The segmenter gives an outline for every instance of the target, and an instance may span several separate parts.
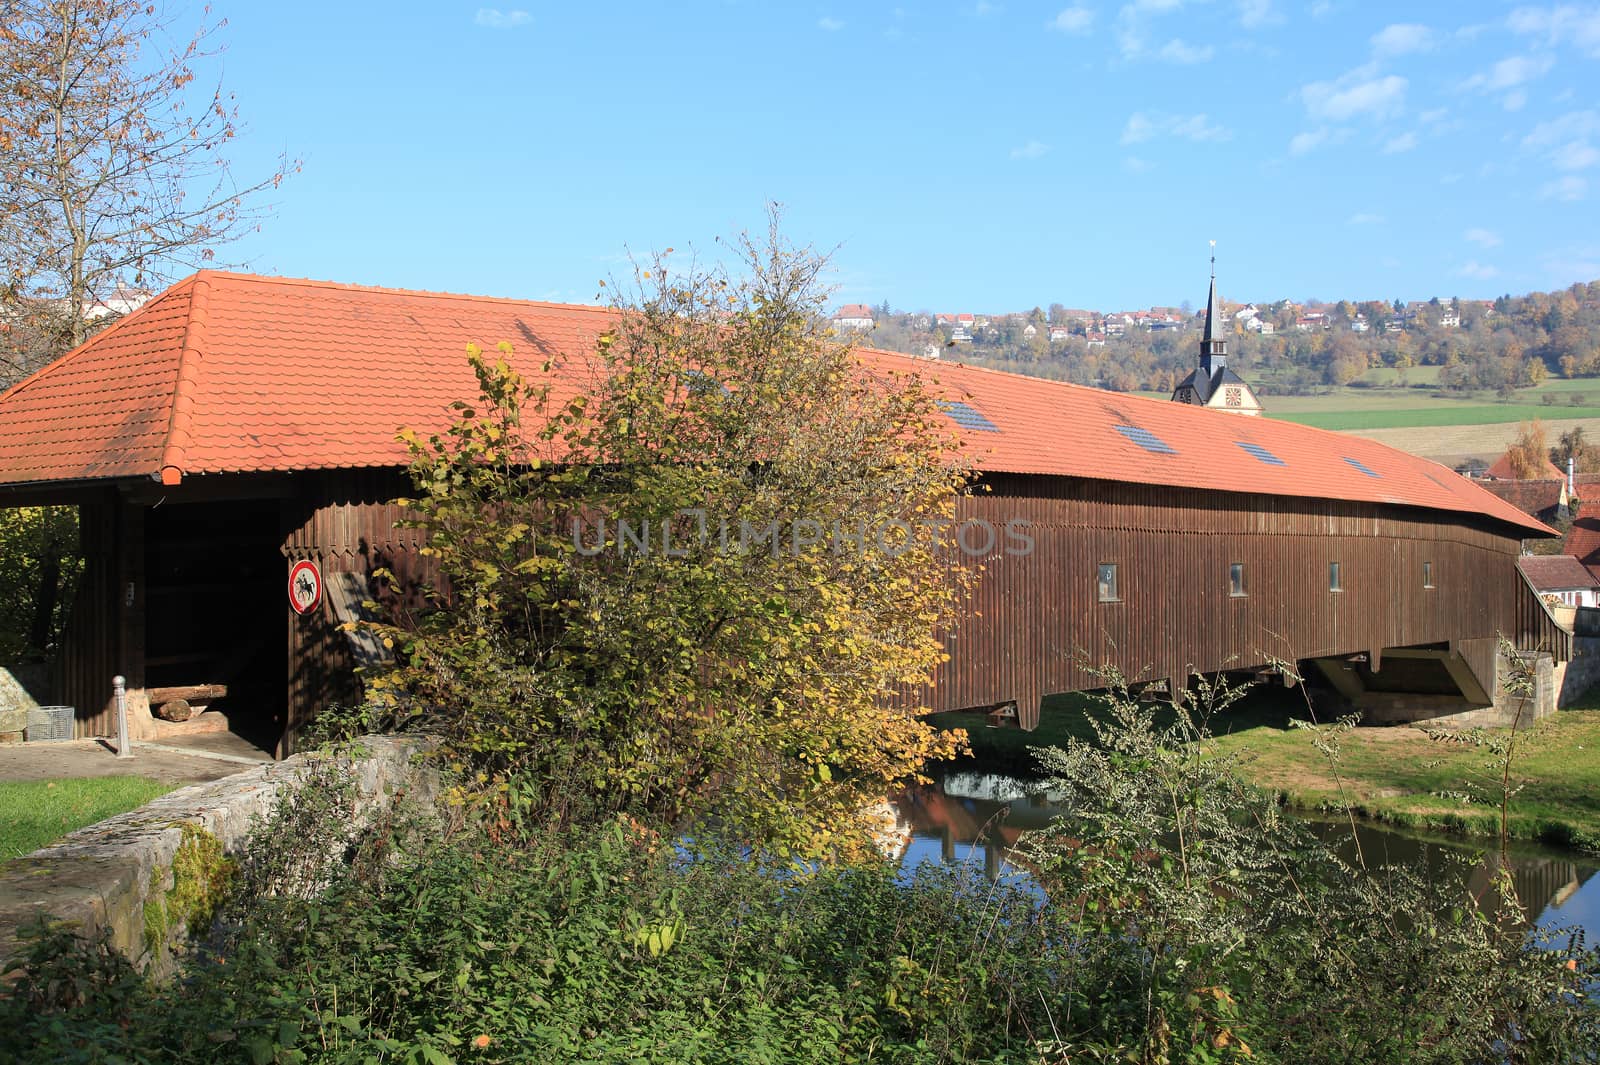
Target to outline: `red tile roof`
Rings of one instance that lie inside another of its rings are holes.
[[[451,402],[477,395],[464,345],[511,341],[520,357],[555,358],[556,402],[584,388],[592,368],[587,355],[614,314],[602,308],[384,289],[206,271],[185,280],[67,356],[0,396],[0,486],[116,478],[158,478],[173,484],[184,477],[235,472],[401,465],[408,456],[394,435],[402,426],[429,432],[448,423]],[[1533,535],[1550,535],[1548,528],[1446,468],[1359,437],[951,363],[930,364],[912,356],[862,349],[858,357],[870,371],[929,375],[948,399],[966,402],[997,428],[964,430],[961,446],[976,468],[1214,490],[1371,502],[1485,516]],[[1155,439],[1157,451],[1140,445],[1141,430]]]
[[[1536,480],[1484,480],[1476,482],[1482,488],[1526,513],[1537,517],[1559,506],[1565,485],[1565,480],[1540,479]]]
[[[1509,452],[1507,452],[1485,471],[1484,476],[1491,478],[1505,480],[1512,480],[1517,479],[1512,467]],[[1550,479],[1565,480],[1566,474],[1546,457],[1542,468],[1544,472],[1539,479]]]
[[[1564,552],[1575,557],[1592,571],[1600,568],[1600,502],[1581,505],[1565,540]]]
[[[1578,559],[1569,554],[1539,556],[1535,555],[1525,556],[1518,560],[1518,565],[1535,591],[1540,593],[1584,589],[1600,588],[1600,583]]]

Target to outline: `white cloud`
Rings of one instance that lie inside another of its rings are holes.
[[[1289,144],[1288,150],[1291,155],[1297,156],[1307,154],[1328,139],[1328,132],[1325,128],[1316,130],[1301,132],[1293,137]]]
[[[532,17],[526,10],[516,9],[505,11],[493,8],[478,8],[474,18],[475,24],[481,27],[500,29],[506,29],[524,26],[532,23]]]
[[[1505,111],[1514,112],[1522,110],[1528,102],[1528,95],[1526,91],[1519,88],[1507,93],[1502,102]]]
[[[1014,160],[1023,159],[1036,159],[1045,155],[1049,150],[1049,146],[1037,140],[1030,140],[1025,144],[1010,151],[1010,158]]]
[[[1116,32],[1119,50],[1123,59],[1132,60],[1140,58],[1147,54],[1147,46],[1149,25],[1154,19],[1177,10],[1183,6],[1184,0],[1134,0],[1121,6],[1116,21]]]
[[[1310,116],[1324,120],[1338,122],[1366,115],[1380,119],[1394,116],[1403,108],[1405,93],[1409,84],[1406,78],[1392,74],[1379,77],[1369,64],[1349,72],[1335,80],[1306,84],[1301,91],[1302,99]]]
[[[1586,169],[1600,162],[1600,151],[1586,141],[1575,141],[1561,146],[1552,153],[1552,160],[1558,169],[1569,171],[1576,171]]]
[[[1396,23],[1388,26],[1371,37],[1370,44],[1375,54],[1386,57],[1393,57],[1430,50],[1434,45],[1434,32],[1427,26],[1411,23]]]
[[[1238,0],[1239,21],[1242,26],[1248,29],[1253,29],[1268,25],[1278,24],[1284,21],[1283,16],[1274,9],[1272,0]]]
[[[1484,248],[1492,248],[1502,244],[1501,238],[1495,233],[1489,230],[1481,228],[1470,228],[1463,235],[1463,239],[1469,242],[1477,244]]]
[[[1556,118],[1538,123],[1523,140],[1523,146],[1533,148],[1547,148],[1573,140],[1586,139],[1600,133],[1600,113],[1593,110],[1569,112]]]
[[[1488,280],[1498,276],[1499,272],[1496,268],[1490,265],[1480,263],[1475,260],[1469,260],[1460,266],[1456,272],[1460,276],[1466,277],[1478,280]]]
[[[1418,140],[1416,133],[1408,132],[1389,139],[1382,147],[1383,154],[1396,154],[1410,151],[1417,147]]]
[[[1354,214],[1349,217],[1346,224],[1358,226],[1363,225],[1377,225],[1385,223],[1385,217],[1379,214],[1362,212]]]
[[[1143,173],[1151,169],[1151,164],[1145,160],[1138,157],[1130,156],[1123,159],[1123,165],[1125,169],[1132,173]]]
[[[1507,25],[1513,32],[1541,39],[1547,45],[1571,44],[1589,55],[1600,58],[1600,6],[1584,8],[1574,4],[1565,4],[1547,8],[1524,7],[1513,10],[1507,19]]]
[[[1583,199],[1587,193],[1588,185],[1586,179],[1573,175],[1568,175],[1554,181],[1548,182],[1540,188],[1540,194],[1542,198],[1571,202]]]
[[[1092,26],[1096,13],[1091,9],[1079,6],[1064,8],[1047,24],[1048,28],[1061,32],[1078,34],[1088,32]]]
[[[988,0],[978,0],[972,11],[973,16],[984,17],[1002,10],[998,7],[988,2]]]
[[[1180,64],[1194,64],[1208,61],[1214,56],[1214,49],[1210,46],[1199,46],[1191,45],[1178,38],[1174,38],[1164,45],[1159,54],[1160,58],[1168,62]]]
[[[1428,124],[1433,124],[1443,120],[1448,114],[1447,108],[1437,108],[1424,111],[1419,113],[1418,117],[1421,122]]]
[[[1579,246],[1545,254],[1543,266],[1562,288],[1575,279],[1589,280],[1600,277],[1600,247],[1590,246]]]
[[[1600,112],[1587,110],[1571,112],[1537,124],[1523,139],[1523,147],[1542,153],[1557,170],[1576,171],[1587,169],[1600,162],[1600,152],[1591,141],[1600,136]],[[1546,194],[1565,199],[1574,199],[1579,197],[1548,192],[1554,186],[1560,186],[1558,181],[1546,186]]]
[[[1216,142],[1231,139],[1232,133],[1225,128],[1211,123],[1206,114],[1200,113],[1188,116],[1172,115],[1154,112],[1147,116],[1140,111],[1130,116],[1122,134],[1121,143],[1125,145],[1148,141],[1157,136],[1166,136],[1198,142]]]
[[[818,28],[826,32],[836,32],[844,28],[845,22],[830,16],[824,16],[818,20],[817,24]]]
[[[1551,56],[1511,56],[1496,62],[1488,72],[1476,74],[1463,83],[1462,88],[1471,90],[1498,91],[1518,87],[1547,73],[1555,63]]]

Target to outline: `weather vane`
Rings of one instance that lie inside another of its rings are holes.
[[[1211,252],[1210,260],[1211,266],[1211,273],[1214,278],[1215,272],[1215,251],[1216,241],[1213,239],[1209,241]]]

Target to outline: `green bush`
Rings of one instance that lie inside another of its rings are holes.
[[[52,651],[61,633],[81,569],[76,507],[22,507],[0,509],[0,600],[0,665],[44,658]]]
[[[902,880],[885,864],[770,874],[730,853],[691,861],[623,820],[581,838],[524,849],[494,848],[476,834],[339,879],[313,901],[259,899],[251,915],[168,987],[145,987],[117,955],[58,932],[36,941],[28,973],[0,1003],[0,1024],[21,1062],[698,1062],[1222,1062],[1354,1063],[1588,1061],[1600,1029],[1580,990],[1596,976],[1595,958],[1579,949],[1555,953],[1483,935],[1483,923],[1459,907],[1440,910],[1409,873],[1378,879],[1349,894],[1298,878],[1329,857],[1309,841],[1269,868],[1230,878],[1209,833],[1186,844],[1209,887],[1194,892],[1160,858],[1170,850],[1157,840],[1104,856],[1132,874],[1125,881],[1081,875],[1080,896],[1049,902],[1015,883],[987,884],[972,870],[927,867]],[[1085,851],[1058,837],[1045,879],[1060,886]],[[1112,868],[1096,855],[1086,872]]]

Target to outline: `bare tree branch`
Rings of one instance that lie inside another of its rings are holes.
[[[239,134],[237,108],[219,82],[208,92],[195,93],[196,68],[220,52],[219,34],[226,22],[204,20],[191,35],[170,36],[172,21],[139,0],[0,0],[0,385],[8,384],[82,342],[96,328],[95,309],[125,287],[157,288],[201,265],[216,265],[216,251],[257,225],[272,207],[260,198],[299,165],[281,156],[270,175],[236,182],[223,149]]]

